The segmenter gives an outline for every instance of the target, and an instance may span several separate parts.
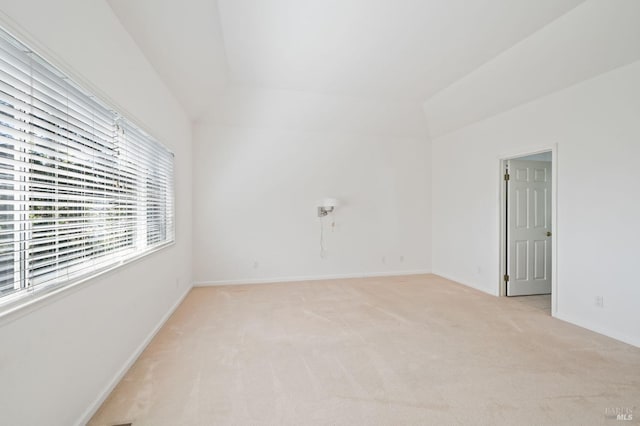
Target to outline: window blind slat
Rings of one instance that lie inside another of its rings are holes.
[[[90,140],[93,132],[97,136],[103,136],[104,140],[109,140],[111,129],[108,127],[101,127],[95,117],[87,117],[69,108],[67,104],[56,100],[28,85],[6,71],[0,70],[1,90],[12,98],[7,98],[9,104],[14,106],[18,112],[25,112],[31,115],[53,123],[70,132],[80,134],[86,137]],[[0,66],[4,64],[0,61]],[[92,132],[88,132],[89,128]]]
[[[75,83],[9,35],[0,30],[0,304],[26,293],[27,289],[63,286],[71,280],[145,253],[162,244],[173,241],[174,235],[173,154],[143,131],[79,87]]]
[[[99,124],[107,127],[111,126],[111,121],[108,108],[94,109],[86,96],[72,86],[69,80],[65,80],[64,76],[53,74],[50,68],[45,67],[38,57],[28,53],[16,54],[12,47],[0,40],[0,60],[4,61],[6,65],[3,69],[8,69],[13,78],[23,82],[28,87],[46,93],[48,97],[64,105],[70,103],[73,109],[82,115],[100,120]]]

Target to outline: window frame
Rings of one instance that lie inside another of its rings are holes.
[[[77,288],[82,284],[114,271],[176,244],[176,200],[175,153],[148,132],[127,114],[117,111],[124,109],[113,107],[102,97],[93,93],[100,90],[87,90],[83,86],[80,79],[71,77],[74,73],[66,72],[43,54],[32,48],[18,37],[0,19],[0,38],[19,49],[23,48],[38,59],[39,63],[64,79],[76,90],[113,114],[115,123],[121,120],[147,138],[148,146],[156,150],[160,147],[168,156],[170,166],[168,170],[170,174],[163,182],[165,202],[160,222],[164,225],[160,241],[150,244],[150,234],[133,236],[133,240],[139,239],[145,240],[146,244],[138,248],[134,240],[131,250],[118,250],[111,254],[99,257],[101,266],[90,269],[83,273],[74,275],[71,279],[56,279],[49,283],[37,285],[23,285],[30,280],[24,276],[30,272],[24,244],[32,240],[24,237],[27,233],[33,232],[26,229],[15,229],[13,234],[14,256],[18,256],[13,272],[14,278],[14,291],[0,296],[0,319],[6,318],[28,307],[36,306],[45,301],[53,300],[53,296],[65,294],[70,290]],[[21,173],[29,177],[20,183],[20,188],[7,189],[14,192],[13,202],[20,202],[21,208],[0,212],[3,215],[21,216],[19,223],[27,222],[31,210],[25,206],[32,205],[29,189],[31,177],[38,176],[31,170],[0,169],[0,173],[12,174]],[[142,214],[145,224],[142,228],[146,231],[150,213],[156,206],[157,201],[146,199],[147,204]],[[150,174],[141,174],[146,181],[142,186],[148,190]],[[11,161],[29,166],[29,159],[15,159]],[[92,257],[82,258],[80,264],[84,265],[93,261]],[[139,232],[138,225],[134,225],[134,233]],[[24,152],[24,157],[30,157],[29,152]],[[31,115],[29,120],[33,120],[35,116]],[[158,179],[151,184],[158,184]],[[135,192],[136,198],[140,192]]]

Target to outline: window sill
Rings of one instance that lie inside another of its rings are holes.
[[[62,297],[72,294],[73,292],[82,288],[91,281],[109,274],[131,264],[136,263],[141,260],[160,251],[175,245],[175,240],[158,246],[153,249],[140,254],[125,260],[119,261],[83,276],[73,280],[40,288],[36,288],[21,296],[0,305],[0,326],[6,323],[14,320],[49,304]]]

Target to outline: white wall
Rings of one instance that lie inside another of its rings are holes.
[[[499,278],[499,156],[558,145],[558,208],[557,227],[558,317],[640,347],[640,291],[636,270],[640,232],[640,199],[637,195],[640,182],[640,119],[640,62],[636,62],[433,140],[433,272],[490,293],[497,293]],[[604,308],[596,307],[594,301],[597,295],[604,296]]]
[[[235,91],[228,92],[206,122],[196,126],[194,138],[194,227],[194,273],[196,282],[240,282],[430,271],[430,151],[420,104],[394,104],[358,99],[280,91]],[[335,214],[336,229],[331,232],[327,221],[326,258],[320,258],[320,226],[315,201],[326,196],[336,197],[343,202]]]
[[[432,137],[438,137],[459,128],[508,110],[522,104],[640,59],[640,0],[588,0],[510,48],[426,101],[424,105]]]
[[[0,322],[0,423],[8,425],[71,425],[86,418],[123,368],[191,284],[191,130],[187,118],[103,0],[58,0],[4,1],[0,2],[0,19],[10,30],[84,83],[90,90],[106,99],[174,151],[176,155],[176,174],[177,236],[175,245],[93,280],[46,303]]]

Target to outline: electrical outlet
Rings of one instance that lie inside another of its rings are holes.
[[[259,267],[259,263],[258,261],[254,261],[253,266],[254,269],[258,269]]]
[[[405,258],[404,257],[402,254],[399,258],[399,262],[402,263],[403,263]]]
[[[176,278],[175,283],[175,287],[178,288],[179,288],[180,281],[179,278]]]
[[[596,296],[595,299],[595,306],[602,308],[604,307],[603,296]]]
[[[386,256],[384,256],[381,258],[381,262],[384,264],[386,264]]]

